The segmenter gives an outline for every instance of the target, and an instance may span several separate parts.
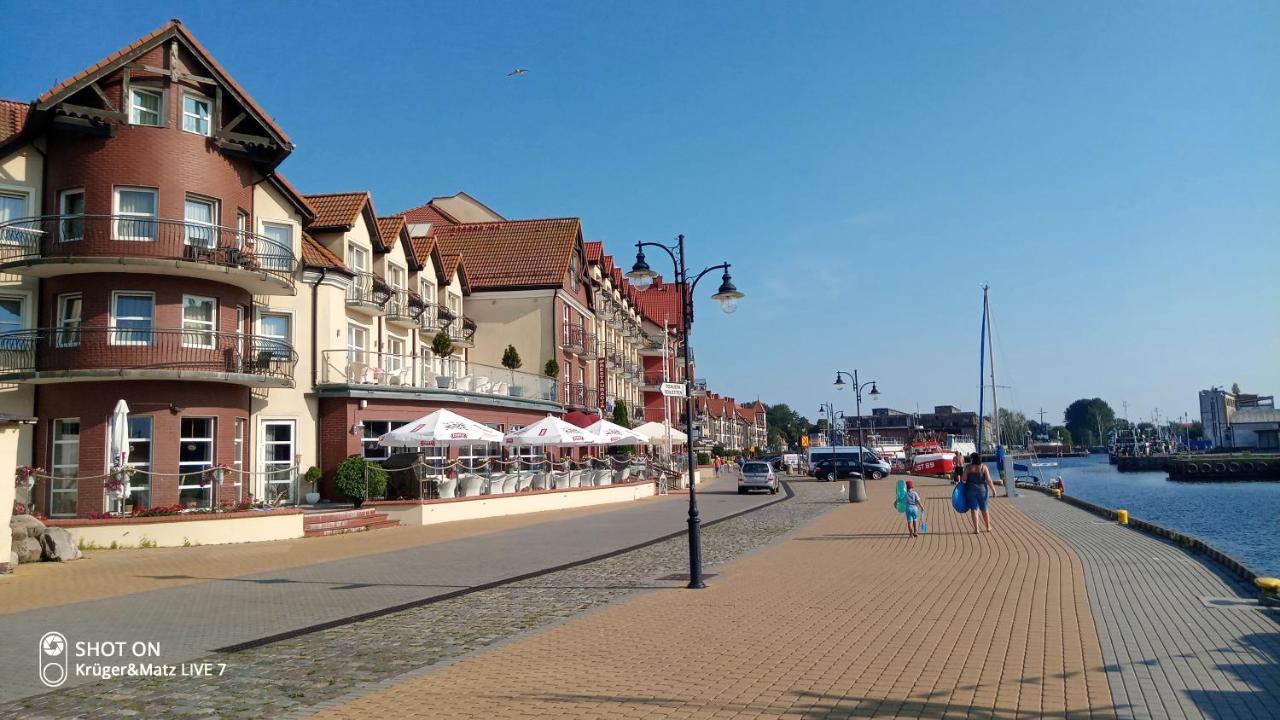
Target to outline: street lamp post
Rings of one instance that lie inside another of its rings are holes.
[[[859,384],[857,369],[851,373],[837,370],[834,384],[837,390],[842,390],[845,386],[844,377],[850,377],[855,396],[856,416],[858,425],[859,441],[858,457],[859,469],[859,477],[849,483],[849,502],[863,502],[868,499],[865,488],[864,433],[861,412],[862,391],[866,386],[870,386],[871,390],[868,396],[872,400],[876,400],[880,395],[874,380]]]
[[[819,417],[826,414],[829,424],[827,433],[827,437],[828,446],[832,448],[833,453],[837,444],[835,439],[834,426],[834,415],[835,411],[832,403],[820,403],[819,413]]]
[[[658,274],[651,269],[645,259],[643,247],[656,247],[666,252],[672,260],[681,294],[681,334],[683,360],[685,367],[686,421],[689,481],[688,532],[690,567],[688,589],[704,589],[700,543],[700,523],[694,474],[697,466],[693,442],[693,378],[689,337],[693,318],[692,294],[699,280],[712,271],[723,270],[722,281],[712,298],[720,303],[721,309],[726,313],[733,313],[739,300],[745,295],[733,285],[727,262],[705,268],[690,281],[685,257],[684,236],[678,235],[674,247],[654,242],[636,242],[637,256],[632,269],[626,275],[639,290],[647,289]]]

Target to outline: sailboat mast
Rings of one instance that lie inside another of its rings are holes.
[[[989,336],[988,348],[990,367],[990,375],[993,405],[993,414],[994,436],[997,457],[1001,453],[1002,431],[999,414],[994,357],[994,339],[991,333],[991,313],[989,307],[989,294],[984,290],[984,299],[987,335]],[[1006,498],[1017,495],[1008,476],[1008,457],[1004,462],[998,470],[1005,485]]]
[[[987,302],[988,286],[983,285],[983,307],[982,322],[980,328],[980,354],[978,424],[976,449],[980,457],[983,450],[983,423],[985,399],[985,370],[988,302]]]

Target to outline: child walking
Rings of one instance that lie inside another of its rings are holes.
[[[919,529],[920,519],[924,511],[922,500],[918,492],[914,488],[913,480],[906,480],[906,509],[905,513],[909,535],[912,537],[918,537],[919,533]]]

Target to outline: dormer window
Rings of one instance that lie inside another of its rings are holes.
[[[162,91],[139,88],[130,88],[130,124],[157,127],[162,125]]]
[[[208,99],[188,94],[183,94],[183,105],[182,129],[187,132],[208,136],[211,134],[211,112],[212,104]]]

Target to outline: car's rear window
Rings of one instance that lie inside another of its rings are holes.
[[[744,473],[768,473],[768,465],[765,463],[756,462],[754,463],[746,463],[743,468]]]

